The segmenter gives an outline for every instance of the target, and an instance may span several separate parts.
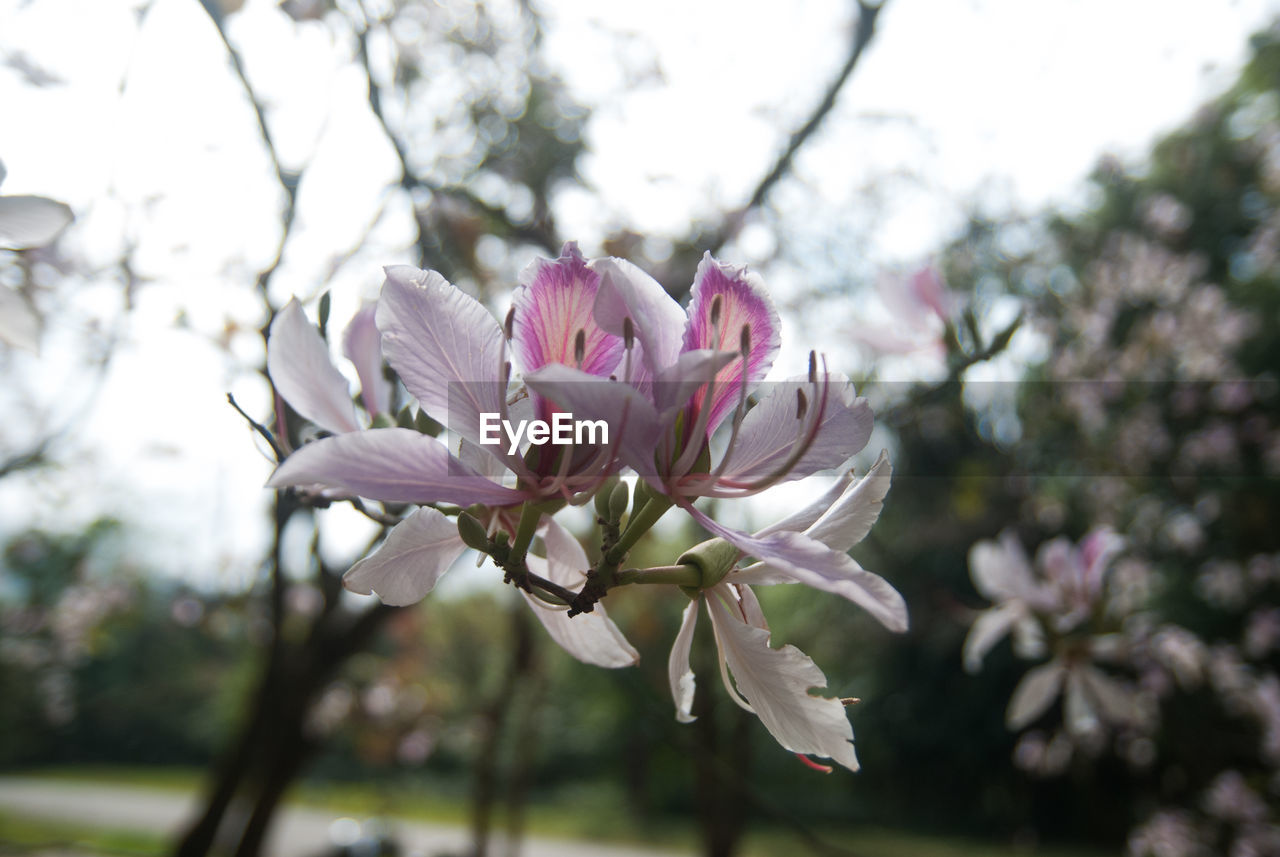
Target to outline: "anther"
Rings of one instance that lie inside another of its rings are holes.
[[[511,339],[513,336],[514,321],[516,308],[513,304],[507,313],[504,324],[504,331],[507,339]]]
[[[581,368],[585,358],[586,338],[585,329],[579,328],[575,336],[574,349],[575,361],[579,369]]]
[[[710,322],[713,328],[718,327],[720,323],[722,311],[723,299],[722,294],[716,294],[713,298],[710,308]]]
[[[623,332],[624,346],[628,351],[633,347],[634,341],[634,326],[631,317],[627,316],[623,322]]]
[[[817,384],[817,373],[816,352],[811,350],[809,353],[809,362],[808,375],[810,384]]]
[[[796,420],[802,420],[807,410],[807,398],[802,390],[798,389],[796,390],[797,398],[797,407]]]
[[[745,324],[741,327],[740,338],[740,353],[744,359],[749,357],[751,349],[751,342],[750,329],[749,325]]]

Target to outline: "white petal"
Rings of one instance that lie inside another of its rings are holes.
[[[383,352],[406,386],[430,416],[474,443],[480,441],[480,413],[499,413],[506,393],[500,381],[504,337],[498,323],[481,304],[455,287],[434,271],[423,271],[407,266],[389,266],[376,313],[376,324],[382,335]]]
[[[977,542],[971,548],[969,554],[970,576],[978,592],[992,602],[1007,600],[1011,598],[1031,598],[1036,588],[1029,561],[1016,535],[1011,531],[1007,530],[1001,533],[998,542],[987,540]]]
[[[24,249],[40,247],[50,244],[73,219],[72,210],[63,203],[39,196],[0,196],[0,249]]]
[[[779,532],[756,538],[721,525],[691,505],[684,505],[685,510],[705,529],[736,546],[746,554],[760,559],[761,563],[732,573],[731,582],[743,584],[771,584],[779,582],[779,576],[842,596],[864,608],[891,631],[900,632],[907,630],[909,620],[906,605],[900,593],[882,577],[864,569],[848,555],[828,548],[819,542],[797,533]]]
[[[442,442],[411,429],[388,428],[346,433],[308,443],[286,458],[268,481],[267,486],[273,488],[322,486],[343,490],[357,496],[389,502],[408,502],[426,504],[443,501],[465,506],[475,503],[490,505],[510,505],[521,502],[526,497],[522,492],[501,486],[479,474],[452,456]]]
[[[726,606],[720,595],[712,591],[707,594],[707,602],[717,642],[740,692],[750,703],[770,734],[787,750],[797,753],[832,758],[853,772],[859,768],[853,744],[853,733],[841,700],[809,695],[809,689],[826,689],[826,678],[812,660],[791,644],[775,650],[769,646],[770,631],[750,625]]]
[[[1090,665],[1084,665],[1077,670],[1083,688],[1088,694],[1096,709],[1111,723],[1120,724],[1135,723],[1141,719],[1141,709],[1134,691],[1122,683]]]
[[[526,593],[522,593],[536,616],[553,639],[573,657],[586,663],[607,668],[630,667],[638,662],[639,654],[609,618],[603,605],[597,603],[593,611],[569,617],[566,610],[546,603]],[[531,570],[558,584],[577,590],[585,580],[589,561],[578,540],[552,519],[548,520],[542,536],[549,556],[545,559],[535,556],[526,557]]]
[[[395,526],[377,550],[354,565],[343,577],[344,586],[351,591],[363,594],[376,594],[386,605],[401,606],[415,603],[427,595],[465,549],[453,520],[433,508],[421,508]]]
[[[836,479],[830,488],[807,506],[799,510],[754,534],[757,538],[779,531],[789,531],[800,532],[806,530],[833,506],[853,481],[852,472],[846,472]]]
[[[1006,713],[1006,725],[1011,730],[1017,731],[1037,719],[1049,708],[1059,695],[1066,671],[1057,660],[1035,668],[1026,673],[1013,692]]]
[[[834,506],[805,532],[807,536],[826,545],[833,550],[845,552],[864,538],[880,515],[883,502],[889,488],[892,469],[886,449],[882,451],[876,462],[867,474],[838,500]]]
[[[633,264],[624,260],[610,257],[592,260],[589,266],[601,276],[593,312],[596,321],[605,331],[623,337],[625,319],[631,317],[635,336],[642,348],[644,365],[633,367],[633,380],[638,381],[674,364],[681,351],[686,319],[685,312],[657,281]]]
[[[695,676],[690,664],[691,647],[694,636],[700,599],[691,601],[684,611],[680,628],[673,644],[668,663],[668,676],[678,721],[685,723],[693,721],[692,707],[695,691]]]
[[[1022,613],[1020,604],[1001,604],[982,612],[973,623],[965,640],[963,648],[963,661],[966,672],[975,673],[981,669],[982,661],[991,648],[1008,634],[1012,626]]]
[[[9,288],[0,286],[0,341],[38,355],[40,323],[39,317],[18,292]]]
[[[298,414],[332,433],[356,432],[359,428],[347,381],[332,363],[327,346],[316,327],[308,321],[299,302],[294,298],[285,305],[271,322],[267,346],[267,363],[269,375],[278,392]]]

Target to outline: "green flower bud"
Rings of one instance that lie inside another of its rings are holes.
[[[695,566],[701,573],[701,588],[706,589],[722,581],[736,564],[741,556],[741,551],[723,539],[713,538],[691,548],[678,558],[677,564]]]
[[[609,476],[601,485],[594,496],[594,504],[597,515],[602,518],[608,520],[610,516],[609,509],[609,502],[613,489],[620,481],[617,476]]]
[[[458,514],[457,523],[459,535],[466,545],[485,554],[489,553],[491,546],[486,530],[481,522],[467,512],[463,511]]]
[[[620,521],[627,508],[630,498],[630,488],[626,482],[619,481],[613,488],[608,499],[608,520],[615,522]]]

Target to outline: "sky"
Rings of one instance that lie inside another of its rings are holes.
[[[67,201],[78,214],[60,249],[92,274],[39,299],[47,321],[41,355],[0,352],[5,413],[0,447],[16,446],[50,424],[68,429],[62,467],[0,482],[0,515],[8,525],[78,526],[104,510],[124,514],[140,526],[139,561],[184,578],[236,587],[255,575],[266,533],[262,511],[269,463],[223,397],[231,390],[252,413],[268,411],[266,386],[244,368],[261,361],[261,307],[244,287],[274,253],[279,199],[248,108],[213,28],[195,0],[156,0],[140,28],[134,3],[0,0],[0,156],[9,171],[3,193],[38,193]],[[1247,35],[1280,13],[1280,2],[1151,0],[891,0],[881,14],[878,35],[825,125],[797,161],[794,177],[779,190],[791,207],[811,205],[816,217],[857,200],[869,185],[887,187],[866,237],[871,266],[907,265],[929,254],[960,222],[973,199],[1007,210],[1083,204],[1082,179],[1104,151],[1135,161],[1156,136],[1175,127],[1230,80],[1244,57]],[[555,199],[561,229],[593,253],[608,230],[625,223],[647,235],[682,234],[689,221],[740,205],[843,59],[854,23],[852,3],[818,0],[748,7],[726,0],[602,4],[577,0],[546,0],[546,55],[579,99],[592,107],[583,188],[565,187]],[[377,292],[380,265],[408,260],[408,231],[384,188],[396,178],[395,160],[365,104],[362,78],[345,64],[344,46],[317,24],[297,26],[266,0],[250,0],[231,20],[231,34],[244,51],[249,75],[269,100],[273,130],[286,160],[311,163],[301,196],[302,226],[275,284],[275,299],[310,295],[338,249],[356,242],[375,221],[368,250],[352,259],[333,281],[335,321]],[[136,247],[137,274],[146,280],[127,315],[110,283],[115,250],[125,242]],[[100,389],[79,360],[107,335],[120,342]],[[767,255],[773,236],[756,229],[738,242],[746,261]],[[57,82],[32,88],[20,72],[33,64]],[[351,540],[365,532],[337,509]],[[467,4],[440,1],[439,9],[461,15]]]

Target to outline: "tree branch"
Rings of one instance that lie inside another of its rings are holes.
[[[796,155],[814,134],[834,107],[840,93],[856,68],[867,46],[874,36],[877,19],[884,3],[875,4],[858,0],[859,15],[849,53],[843,66],[828,86],[823,96],[805,121],[791,134],[787,144],[768,171],[760,180],[745,205],[726,216],[722,224],[716,231],[706,248],[715,254],[739,233],[748,214],[762,206],[775,185],[792,169]]]

